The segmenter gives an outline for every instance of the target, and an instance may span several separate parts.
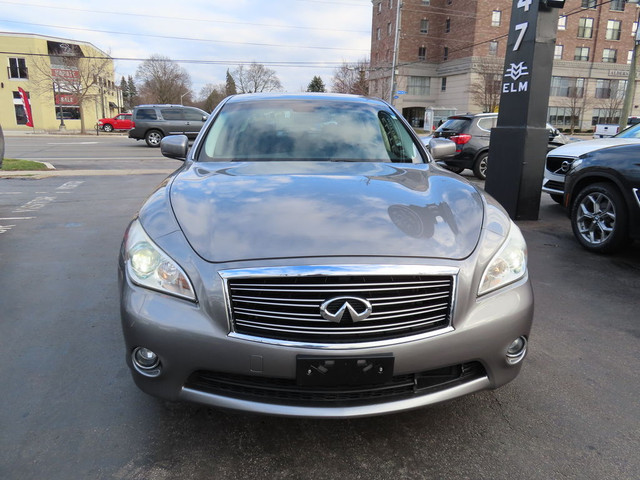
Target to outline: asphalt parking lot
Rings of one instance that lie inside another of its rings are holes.
[[[0,387],[3,393],[0,420],[0,479],[150,479],[199,478],[430,479],[640,479],[640,298],[640,244],[612,256],[598,256],[582,250],[575,241],[563,209],[543,195],[539,221],[519,222],[529,246],[529,268],[537,303],[529,353],[519,378],[499,390],[483,392],[433,407],[384,417],[337,421],[274,418],[215,410],[194,405],[165,403],[145,395],[135,387],[126,368],[119,322],[116,261],[123,230],[145,197],[177,163],[122,137],[102,137],[98,146],[53,145],[49,137],[22,143],[8,136],[7,156],[50,158],[61,165],[57,176],[0,178]]]

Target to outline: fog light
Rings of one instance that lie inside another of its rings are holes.
[[[157,354],[147,348],[141,347],[137,347],[132,353],[133,364],[137,371],[142,374],[148,376],[158,376],[160,373],[160,363]]]
[[[507,349],[506,356],[506,360],[509,365],[514,365],[520,362],[524,357],[526,353],[527,347],[527,341],[526,337],[522,336],[512,342]]]

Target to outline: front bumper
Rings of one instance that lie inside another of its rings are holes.
[[[374,344],[352,345],[348,347],[268,342],[231,335],[223,294],[198,304],[150,291],[132,284],[121,271],[120,276],[122,325],[125,338],[127,362],[138,387],[149,394],[170,400],[194,401],[209,406],[282,416],[335,418],[358,417],[391,413],[434,404],[486,389],[496,388],[514,379],[518,374],[521,364],[509,365],[505,353],[513,340],[519,337],[528,337],[533,315],[533,294],[527,277],[514,284],[470,302],[465,300],[456,306],[451,327],[424,338],[403,339],[378,345]],[[331,395],[332,388],[322,390],[322,398],[307,395],[308,391],[296,383],[298,358],[310,355],[329,359],[341,357],[371,358],[378,356],[393,356],[393,380],[400,378],[415,386],[396,395],[362,395],[354,397],[350,390],[344,395]],[[426,388],[420,388],[421,374],[470,364],[479,366],[473,374]],[[156,377],[147,376],[133,365],[131,355],[136,346],[147,348],[159,354],[162,372]],[[225,377],[225,385],[208,388],[192,380],[195,372]],[[249,388],[253,379],[257,385],[283,384],[281,390],[293,392],[271,396],[269,388]]]

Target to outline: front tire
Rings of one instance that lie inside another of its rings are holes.
[[[557,194],[550,194],[551,199],[555,202],[561,205],[563,204],[563,195]]]
[[[574,235],[580,244],[588,250],[599,253],[611,253],[621,248],[627,241],[628,216],[626,206],[623,198],[615,186],[609,183],[597,183],[585,187],[576,196],[571,209],[571,223]]]
[[[103,128],[104,131],[107,132],[112,132],[113,130],[113,126],[109,124],[105,124]]]
[[[474,165],[473,170],[474,174],[478,179],[482,180],[486,180],[486,175],[488,164],[488,152],[484,152],[478,157]]]
[[[160,146],[160,143],[163,137],[163,135],[160,131],[156,130],[150,130],[145,136],[145,140],[146,142],[149,147],[156,148]]]

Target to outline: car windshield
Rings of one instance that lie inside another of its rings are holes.
[[[221,110],[204,138],[197,161],[272,161],[281,160],[304,161],[350,161],[423,163],[423,159],[410,134],[395,113],[363,103],[320,100],[282,99],[261,99],[226,104]]]
[[[636,125],[630,127],[615,135],[616,138],[640,138],[640,124],[636,124]]]

